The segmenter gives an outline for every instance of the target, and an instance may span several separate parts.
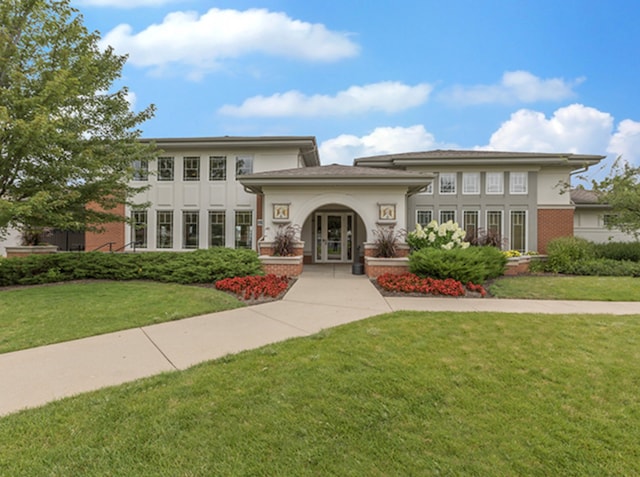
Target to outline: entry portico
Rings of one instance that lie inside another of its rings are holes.
[[[305,263],[350,263],[358,260],[363,253],[365,244],[374,240],[372,234],[378,227],[383,226],[406,229],[409,213],[406,207],[408,197],[427,187],[433,180],[433,173],[354,166],[330,165],[264,172],[243,176],[240,181],[246,189],[262,197],[263,233],[258,243],[269,244],[274,240],[280,227],[293,226],[298,230],[297,239],[304,243],[302,252]]]

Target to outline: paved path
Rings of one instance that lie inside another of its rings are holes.
[[[130,381],[167,371],[182,370],[201,362],[291,338],[311,335],[323,329],[397,310],[529,312],[536,313],[582,313],[640,314],[640,303],[587,302],[453,298],[408,298],[382,297],[366,277],[352,275],[350,266],[308,266],[283,300],[254,306],[149,326],[0,355],[0,415],[39,405],[68,396]]]

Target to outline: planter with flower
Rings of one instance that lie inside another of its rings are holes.
[[[399,274],[408,272],[409,268],[409,247],[404,241],[405,234],[403,230],[396,230],[395,226],[380,226],[373,231],[374,241],[364,244],[365,274],[371,278],[376,278],[381,275],[391,273]]]
[[[261,239],[258,244],[259,248],[259,254],[265,274],[283,275],[290,276],[298,276],[302,273],[303,265],[303,258],[304,242],[299,240],[300,232],[300,227],[292,225],[280,225],[274,236],[272,241]]]

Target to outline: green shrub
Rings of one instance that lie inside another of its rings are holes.
[[[545,266],[546,271],[557,273],[567,273],[566,270],[575,262],[582,260],[587,260],[595,258],[594,244],[584,239],[575,237],[560,237],[549,242],[547,246],[547,253],[548,257]]]
[[[225,278],[262,274],[261,264],[255,251],[241,249],[237,250],[220,247],[206,250],[198,250],[191,252],[151,252],[131,254],[127,253],[117,254],[97,252],[77,253],[63,253],[4,259],[0,261],[0,286],[37,284],[84,279],[133,280],[140,279],[187,284],[192,283],[209,283]]]
[[[636,262],[640,262],[640,242],[611,242],[594,244],[594,250],[596,258],[602,258],[616,260],[623,260]]]
[[[593,276],[640,276],[640,263],[631,261],[606,259],[595,259],[583,260],[572,263],[563,273],[576,275]]]
[[[411,253],[409,259],[410,271],[420,276],[441,279],[452,278],[463,283],[471,282],[477,284],[483,283],[488,279],[501,276],[504,272],[507,259],[501,251],[494,247],[471,247],[464,249],[458,248],[450,250],[427,248]]]

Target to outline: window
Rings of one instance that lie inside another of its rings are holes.
[[[253,173],[253,157],[249,156],[237,156],[236,159],[236,177]]]
[[[133,210],[132,215],[131,242],[134,242],[134,247],[145,248],[147,247],[147,230],[148,222],[147,211],[141,210]]]
[[[486,172],[486,194],[503,194],[503,182],[504,174],[501,172]]]
[[[133,181],[148,181],[148,161],[143,159],[139,160],[133,160]]]
[[[252,249],[252,211],[236,211],[235,216],[235,248],[245,248]]]
[[[477,172],[471,172],[469,173],[463,173],[463,189],[462,193],[469,195],[476,195],[480,193],[480,174]]]
[[[157,248],[173,248],[173,211],[157,211]]]
[[[455,210],[441,210],[440,213],[440,224],[445,223],[449,221],[456,222],[456,217],[455,219],[456,214]]]
[[[194,249],[198,248],[199,242],[199,211],[183,211],[183,248],[188,249]]]
[[[526,194],[528,187],[528,174],[525,172],[510,172],[510,194]]]
[[[183,181],[198,181],[200,178],[200,157],[185,157],[184,160]]]
[[[416,213],[416,223],[422,225],[420,226],[425,226],[430,223],[433,219],[433,212],[430,210],[417,210]]]
[[[174,181],[174,157],[158,157],[158,181]]]
[[[466,232],[465,240],[472,242],[477,239],[478,235],[478,221],[479,215],[478,211],[463,211],[463,227]]]
[[[439,178],[439,194],[456,194],[456,173],[440,173]]]
[[[510,216],[511,227],[510,238],[510,249],[519,251],[522,253],[526,252],[526,211],[511,211]]]
[[[431,195],[433,194],[433,182],[431,182],[423,189],[418,194]]]
[[[225,229],[226,217],[224,211],[209,211],[209,247],[221,246],[225,246],[225,235],[226,231]]]
[[[486,228],[487,238],[493,242],[498,243],[502,243],[502,211],[487,211],[487,223]]]
[[[226,181],[226,157],[222,156],[210,156],[209,161],[209,181]]]

